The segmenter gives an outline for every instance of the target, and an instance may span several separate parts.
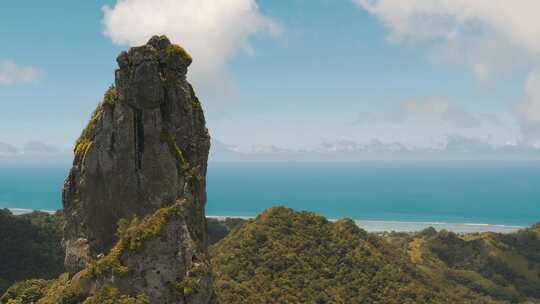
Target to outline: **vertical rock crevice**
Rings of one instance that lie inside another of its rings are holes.
[[[134,132],[135,148],[134,146],[135,153],[135,157],[136,171],[142,170],[142,159],[144,151],[144,132],[143,111],[139,109],[133,109],[134,115]]]

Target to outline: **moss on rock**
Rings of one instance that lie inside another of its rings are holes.
[[[44,297],[37,302],[39,304],[73,304],[80,303],[87,298],[89,290],[89,274],[84,270],[70,279],[68,273],[63,274],[49,286]]]
[[[52,283],[52,281],[39,279],[33,279],[17,283],[8,289],[4,295],[0,299],[0,303],[13,304],[18,304],[35,303],[45,295],[48,289]]]
[[[198,292],[201,286],[201,282],[206,276],[210,274],[210,268],[208,264],[204,262],[196,263],[193,268],[191,272],[181,281],[173,284],[174,291],[179,295],[184,297],[188,297]]]
[[[183,215],[182,207],[177,204],[172,206],[159,209],[153,214],[142,220],[135,218],[129,223],[125,220],[120,223],[118,232],[119,240],[108,254],[90,262],[86,268],[71,278],[68,273],[62,274],[58,279],[49,281],[43,280],[30,280],[12,286],[1,299],[0,303],[19,304],[35,303],[42,304],[76,304],[80,303],[87,304],[101,303],[120,304],[145,304],[150,302],[143,295],[136,297],[130,297],[120,294],[117,289],[107,285],[103,286],[96,292],[92,291],[101,279],[113,276],[124,277],[131,274],[130,268],[122,264],[121,258],[126,253],[141,250],[145,242],[158,237],[173,215]],[[189,288],[193,289],[194,285],[190,283],[186,287],[186,292]]]
[[[183,154],[182,150],[179,148],[173,135],[165,130],[164,129],[161,133],[160,138],[161,141],[167,144],[168,147],[171,154],[175,157],[176,161],[177,168],[180,173],[183,173],[187,171],[190,167],[188,163],[186,161]]]
[[[75,158],[76,162],[80,165],[84,163],[86,155],[93,145],[95,137],[95,129],[97,124],[103,115],[105,106],[109,106],[114,108],[118,100],[118,93],[116,87],[112,84],[108,89],[104,95],[103,100],[97,107],[92,114],[92,115],[81,135],[76,142],[74,150]]]
[[[145,218],[141,223],[136,217],[132,222],[129,228],[124,231],[119,243],[123,243],[127,249],[134,251],[141,249],[146,241],[157,237],[173,215],[181,215],[181,211],[180,206],[175,205],[157,210],[152,216]]]
[[[126,220],[120,220],[119,225],[118,233],[119,239],[116,245],[112,248],[108,254],[90,263],[86,270],[93,276],[96,277],[110,274],[122,277],[130,275],[130,269],[126,266],[122,264],[121,259],[122,255],[127,251],[137,251],[143,248],[145,242],[158,236],[161,232],[163,228],[169,221],[173,214],[181,215],[180,206],[174,205],[173,206],[162,208],[158,210],[152,215],[141,221],[136,217],[128,224]]]
[[[127,295],[123,295],[115,288],[109,285],[106,285],[101,288],[98,291],[95,295],[90,297],[85,300],[82,304],[150,304],[146,296],[142,295],[135,297],[131,297]]]
[[[95,128],[98,122],[101,118],[103,114],[103,103],[100,103],[93,113],[90,120],[75,144],[74,152],[75,156],[75,162],[79,165],[83,164],[87,153],[92,147],[94,142],[95,134]]]
[[[196,95],[193,88],[191,84],[189,84],[190,93],[190,97],[193,109],[202,111],[202,105],[200,101]]]
[[[178,45],[175,44],[171,44],[167,46],[166,51],[167,55],[170,56],[180,56],[188,65],[192,63],[192,58],[190,54],[182,47]]]
[[[116,87],[113,85],[111,85],[108,89],[104,95],[103,102],[103,103],[114,107],[116,103],[118,100],[118,93]]]

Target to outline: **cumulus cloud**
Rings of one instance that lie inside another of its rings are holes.
[[[15,62],[11,60],[0,60],[0,86],[6,86],[13,85],[21,83],[33,83],[39,80],[41,75],[41,71],[35,67],[31,66],[26,66],[20,65]]]
[[[442,98],[421,98],[416,100],[410,100],[399,104],[396,108],[380,112],[366,112],[360,113],[359,117],[356,123],[382,123],[401,124],[413,121],[423,120],[427,120],[433,123],[444,123],[450,126],[458,128],[474,128],[486,125],[502,125],[503,123],[497,115],[493,114],[475,114],[471,113],[459,105],[453,104]]]
[[[454,64],[465,64],[479,81],[486,82],[493,80],[497,75],[505,75],[519,67],[530,72],[524,90],[524,98],[517,107],[523,136],[526,141],[539,141],[540,136],[534,136],[540,132],[540,52],[540,19],[538,15],[540,8],[540,0],[522,0],[516,1],[498,0],[352,0],[380,20],[389,30],[389,40],[395,43],[412,43],[427,50],[431,58]]]
[[[191,70],[191,76],[198,84],[206,86],[215,86],[221,84],[226,74],[226,64],[237,52],[242,50],[252,52],[248,42],[249,38],[257,33],[264,32],[275,34],[279,33],[279,27],[273,20],[261,14],[255,0],[118,0],[114,7],[104,6],[103,10],[104,14],[103,21],[105,35],[111,38],[114,43],[131,46],[145,43],[154,34],[165,34],[174,42],[182,45],[195,57]]]
[[[540,1],[534,0],[507,1],[503,0],[353,0],[360,6],[381,20],[390,29],[389,40],[395,42],[409,41],[426,43],[433,50],[435,55],[453,62],[460,61],[468,65],[477,78],[481,80],[488,80],[496,72],[507,69],[517,62],[519,57],[537,58],[540,54],[540,40],[537,35],[540,31],[540,20],[537,13],[540,9]]]

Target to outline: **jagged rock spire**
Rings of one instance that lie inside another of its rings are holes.
[[[142,219],[163,208],[174,206],[182,210],[178,224],[166,229],[171,241],[180,243],[153,245],[157,248],[167,248],[165,257],[160,258],[159,263],[170,262],[170,269],[161,269],[163,265],[155,265],[161,272],[153,275],[149,282],[148,272],[152,268],[151,261],[124,260],[122,264],[128,264],[142,273],[140,278],[120,288],[122,292],[130,294],[146,293],[144,285],[158,284],[164,278],[174,277],[181,280],[195,263],[204,262],[206,254],[206,226],[204,211],[206,199],[205,180],[210,142],[201,105],[186,77],[187,70],[192,60],[189,54],[181,47],[171,43],[166,36],[154,36],[145,45],[131,48],[128,52],[122,52],[117,59],[119,67],[115,74],[115,85],[108,90],[76,144],[73,166],[64,184],[63,200],[66,222],[64,233],[64,243],[66,250],[66,267],[73,274],[86,267],[101,254],[106,254],[118,241],[117,231],[119,220]],[[145,258],[153,255],[151,248],[143,252]],[[131,290],[129,285],[139,286],[137,290]]]

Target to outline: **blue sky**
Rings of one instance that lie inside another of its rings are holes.
[[[432,6],[387,0],[293,0],[287,1],[253,0],[103,1],[74,1],[61,0],[53,2],[19,1],[2,4],[0,11],[0,31],[2,39],[0,50],[0,142],[20,147],[36,141],[64,150],[69,150],[107,87],[112,83],[116,56],[120,51],[147,39],[146,31],[167,34],[176,42],[184,44],[195,60],[191,75],[206,112],[209,129],[214,138],[242,151],[269,151],[277,147],[294,150],[348,149],[344,143],[398,142],[408,147],[444,147],[449,137],[470,139],[494,145],[538,145],[533,133],[537,125],[540,100],[535,75],[540,38],[529,38],[521,25],[523,18],[526,28],[540,29],[536,20],[516,9],[515,13],[523,17],[497,19],[491,14],[493,7],[463,4],[455,7],[439,0]],[[164,9],[156,12],[145,10],[145,2]],[[145,25],[140,20],[154,21],[161,18],[166,21]],[[511,6],[495,8],[513,13]],[[532,0],[530,10],[538,5]]]

